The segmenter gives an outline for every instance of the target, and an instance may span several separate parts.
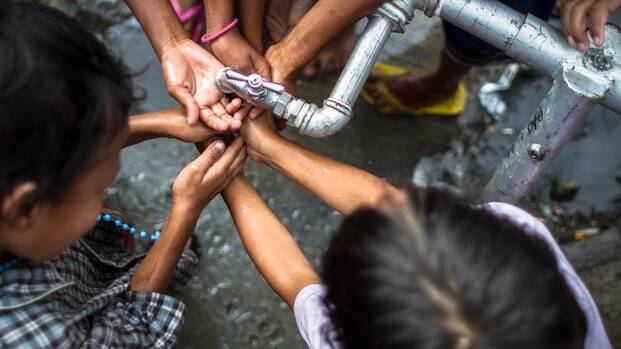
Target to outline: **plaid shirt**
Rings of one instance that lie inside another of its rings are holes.
[[[130,280],[144,254],[133,255],[119,248],[122,235],[109,223],[100,223],[84,238],[79,240],[55,260],[43,263],[22,263],[0,274],[0,348],[25,348],[168,348],[174,344],[184,319],[185,305],[180,301],[168,295],[156,293],[128,291]],[[193,252],[186,248],[170,283],[172,292],[185,283],[198,262]]]

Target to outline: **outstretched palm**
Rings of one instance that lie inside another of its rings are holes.
[[[188,122],[193,125],[200,118],[209,126],[220,131],[226,131],[230,129],[239,129],[240,121],[233,119],[223,104],[229,103],[215,85],[216,72],[224,66],[206,50],[191,40],[187,39],[178,43],[164,50],[161,58],[163,75],[170,95],[178,101],[184,108],[188,116]]]

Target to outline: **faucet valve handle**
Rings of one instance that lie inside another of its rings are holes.
[[[268,90],[282,95],[285,91],[284,86],[274,83],[266,81],[258,74],[252,74],[248,76],[240,73],[230,68],[226,68],[221,71],[229,82],[240,82],[245,83],[244,92],[251,98],[256,100],[264,98],[268,91]]]

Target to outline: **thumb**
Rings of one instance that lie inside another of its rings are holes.
[[[271,65],[270,67],[270,65],[265,58],[258,54],[252,57],[253,69],[260,74],[263,78],[269,81],[273,80],[272,79]]]
[[[194,98],[189,92],[187,88],[177,85],[169,88],[170,95],[178,101],[182,105],[185,110],[187,114],[188,120],[188,124],[192,125],[198,121],[199,117],[199,112],[200,108],[197,102]]]
[[[200,156],[190,163],[191,166],[195,167],[200,178],[204,177],[209,168],[212,167],[224,152],[225,148],[225,144],[221,140],[217,140],[209,145],[202,153]]]

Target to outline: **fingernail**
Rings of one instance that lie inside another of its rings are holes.
[[[583,52],[587,52],[588,50],[588,45],[584,43],[581,44],[581,49]]]
[[[576,48],[576,46],[575,42],[571,36],[567,36],[567,39],[571,47]]]
[[[599,36],[595,36],[593,39],[593,40],[595,44],[598,48],[602,46],[603,42],[601,41],[603,41],[601,37]]]
[[[217,141],[214,147],[217,152],[222,152],[225,148],[225,146],[223,142],[218,141],[218,143]]]

